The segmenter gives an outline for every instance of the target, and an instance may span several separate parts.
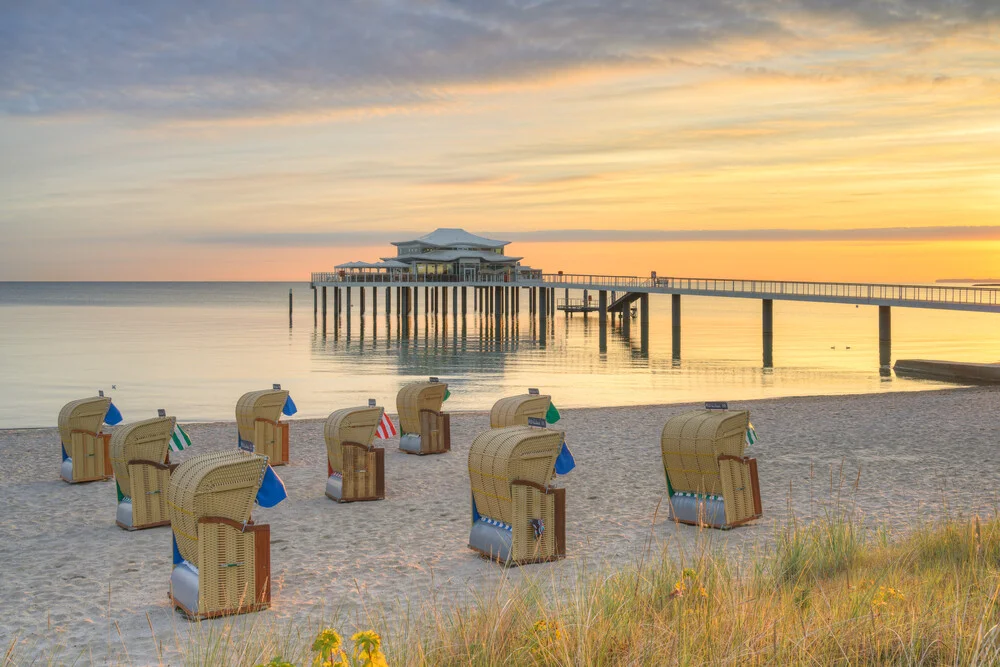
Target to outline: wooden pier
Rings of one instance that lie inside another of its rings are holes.
[[[377,309],[378,290],[383,289],[386,314],[390,313],[394,302],[397,316],[408,319],[413,314],[412,329],[415,335],[421,299],[424,314],[448,314],[450,297],[452,318],[465,317],[470,307],[474,311],[495,319],[498,333],[504,321],[520,312],[520,299],[524,293],[533,323],[537,320],[540,342],[544,344],[549,331],[548,324],[556,312],[598,314],[601,348],[606,350],[608,321],[619,323],[625,336],[630,335],[632,315],[637,309],[643,349],[649,344],[649,295],[671,295],[673,359],[681,359],[681,298],[691,296],[757,299],[761,301],[762,357],[763,367],[773,367],[774,301],[798,301],[878,306],[880,371],[889,374],[891,351],[891,307],[903,307],[1000,313],[1000,288],[960,286],[715,279],[660,277],[613,276],[533,272],[529,275],[481,276],[463,279],[456,275],[401,272],[340,271],[312,273],[311,287],[321,295],[314,295],[314,319],[322,307],[322,331],[327,331],[327,294],[332,288],[336,334],[342,311],[346,316],[346,328],[351,331],[351,290],[358,288],[361,318],[366,314],[365,290],[371,289],[372,313]],[[583,299],[570,299],[569,290],[581,290]],[[557,303],[556,292],[561,289],[564,297]],[[340,309],[346,297],[347,310]]]

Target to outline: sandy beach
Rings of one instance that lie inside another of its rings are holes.
[[[59,480],[59,444],[56,428],[0,431],[0,564],[0,645],[5,649],[16,636],[22,656],[52,657],[55,661],[156,663],[158,651],[176,665],[193,626],[170,607],[166,593],[171,564],[170,527],[128,533],[116,527],[114,482],[70,485]],[[255,520],[271,524],[273,608],[258,616],[305,621],[340,611],[351,615],[369,606],[400,614],[398,602],[407,602],[414,611],[429,600],[451,605],[502,580],[503,568],[479,558],[466,547],[469,519],[468,448],[473,436],[489,426],[486,412],[453,415],[451,454],[422,457],[408,456],[396,449],[397,440],[386,441],[386,501],[338,505],[324,496],[326,463],[321,420],[291,422],[291,464],[276,470],[287,486],[289,499],[271,510],[256,509]],[[871,395],[792,398],[731,403],[731,408],[749,408],[761,441],[752,449],[759,461],[765,519],[749,527],[712,534],[712,539],[730,548],[765,542],[790,508],[802,518],[828,511],[832,476],[844,500],[864,514],[872,525],[885,523],[897,529],[944,514],[995,513],[1000,475],[1000,388],[975,388]],[[665,420],[691,406],[671,405],[567,410],[556,427],[565,429],[578,469],[558,482],[567,488],[567,560],[512,570],[509,577],[570,575],[577,568],[621,565],[636,558],[650,538],[683,546],[696,540],[699,531],[667,520],[664,481],[658,439]],[[172,459],[234,447],[234,423],[185,424],[194,446]]]

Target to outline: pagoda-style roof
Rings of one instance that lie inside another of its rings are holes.
[[[444,248],[451,248],[457,246],[468,246],[488,248],[502,248],[510,243],[509,241],[500,241],[476,235],[459,228],[439,228],[434,231],[411,241],[391,242],[396,246],[418,243],[426,246]]]
[[[395,257],[390,259],[399,262],[404,262],[408,265],[420,262],[451,262],[462,259],[471,258],[480,260],[487,263],[501,264],[508,263],[515,263],[523,258],[498,254],[489,251],[475,250],[452,250],[438,250]],[[387,261],[391,258],[383,258]]]

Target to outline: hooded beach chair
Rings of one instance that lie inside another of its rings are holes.
[[[338,409],[328,417],[324,429],[328,462],[328,478],[325,495],[339,502],[346,502],[384,499],[384,449],[373,447],[376,430],[382,418],[384,408],[375,406]]]
[[[501,428],[516,425],[528,425],[528,418],[536,418],[545,419],[551,404],[551,397],[547,395],[541,395],[531,389],[532,393],[502,398],[493,405],[490,414],[490,420],[491,428]]]
[[[705,409],[683,413],[668,420],[662,432],[661,446],[672,518],[681,523],[727,529],[761,517],[762,511],[756,459],[744,456],[749,420],[749,411]]]
[[[101,429],[107,416],[110,420],[109,410],[113,410],[117,418],[110,423],[120,422],[120,416],[111,404],[111,399],[102,395],[73,401],[66,404],[59,413],[58,424],[62,448],[62,462],[60,470],[61,477],[64,481],[72,483],[107,480],[113,475],[109,453],[110,434],[101,433]]]
[[[279,421],[282,414],[290,415],[295,413],[295,408],[289,397],[289,392],[276,385],[274,389],[249,392],[243,395],[239,400],[236,407],[236,416],[239,434],[239,448],[267,457],[271,466],[287,465],[289,458],[289,423]]]
[[[434,377],[432,381],[412,383],[402,387],[397,396],[397,411],[400,423],[400,449],[411,454],[438,454],[450,451],[450,415],[440,411],[447,392],[447,384],[437,381]]]
[[[110,450],[118,496],[116,524],[127,531],[166,525],[170,523],[166,501],[171,472],[177,465],[169,465],[169,446],[176,422],[175,417],[158,417],[117,427],[111,437]]]
[[[264,457],[237,449],[196,456],[180,464],[171,477],[168,495],[168,505],[174,541],[174,565],[170,578],[170,596],[173,604],[192,618],[203,618],[255,611],[269,607],[271,595],[270,578],[270,532],[268,524],[253,524],[251,514],[254,502],[269,507],[284,498],[284,489]],[[266,492],[268,500],[261,499]]]
[[[472,523],[468,546],[484,556],[505,563],[524,564],[554,560],[565,556],[565,489],[549,487],[564,438],[563,431],[532,426],[509,426],[484,432],[475,438],[470,448],[468,465],[472,496]]]

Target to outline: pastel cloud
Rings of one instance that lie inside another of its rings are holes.
[[[434,105],[450,100],[450,88],[543,77],[588,68],[611,68],[656,63],[690,52],[707,53],[727,45],[753,42],[761,52],[775,53],[774,46],[816,36],[830,18],[846,21],[859,30],[898,31],[937,38],[981,24],[1000,15],[993,0],[773,0],[750,3],[739,0],[638,0],[634,2],[550,0],[409,1],[397,0],[327,2],[307,0],[256,3],[184,0],[58,2],[25,0],[5,4],[0,19],[0,110],[19,115],[114,113],[174,118],[223,118]]]

